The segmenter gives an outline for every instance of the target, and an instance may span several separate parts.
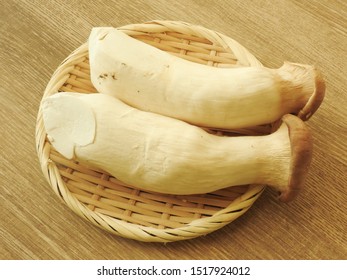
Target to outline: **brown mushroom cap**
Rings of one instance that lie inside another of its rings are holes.
[[[297,117],[293,115],[287,114],[282,119],[288,127],[289,135],[291,146],[292,159],[291,164],[290,176],[288,186],[288,188],[280,193],[279,200],[283,202],[288,202],[294,199],[303,187],[310,164],[311,163],[313,146],[311,132],[302,120]]]
[[[324,98],[325,94],[325,83],[323,78],[321,72],[316,69],[313,69],[315,85],[314,91],[304,108],[298,113],[298,117],[302,119],[304,121],[308,120],[316,111],[320,106]]]

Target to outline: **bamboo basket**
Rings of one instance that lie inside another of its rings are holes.
[[[128,238],[146,242],[169,242],[189,239],[208,234],[228,224],[246,212],[258,198],[266,187],[262,185],[234,186],[208,194],[183,196],[159,194],[141,190],[125,184],[105,172],[72,160],[68,160],[54,150],[47,138],[40,108],[38,114],[36,128],[36,147],[42,171],[46,179],[57,195],[77,214],[97,226],[117,235]],[[191,61],[216,67],[262,66],[260,62],[240,44],[227,36],[203,27],[175,21],[153,21],[148,23],[128,25],[118,28],[129,35],[172,54]],[[60,91],[72,91],[86,94],[96,92],[90,80],[90,73],[88,57],[88,44],[84,43],[66,58],[56,70],[52,76],[45,90],[43,98],[54,94]],[[248,130],[228,132],[208,130],[212,133],[223,134],[260,134],[268,132],[268,126],[260,126]]]

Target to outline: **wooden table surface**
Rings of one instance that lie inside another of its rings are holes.
[[[0,4],[0,106],[1,128],[0,149],[1,153],[0,180],[0,259],[347,259],[347,126],[347,81],[346,77],[347,17],[347,2],[328,0],[233,1],[182,0],[172,1],[156,0],[63,1],[13,0],[2,0]],[[292,203],[284,204],[277,201],[275,192],[267,189],[248,212],[230,224],[206,236],[186,241],[165,244],[157,243],[143,243],[113,235],[98,228],[78,216],[59,200],[42,175],[35,148],[35,127],[37,112],[44,89],[52,74],[65,57],[86,40],[93,26],[121,26],[132,23],[140,23],[154,19],[178,20],[200,25],[223,33],[235,39],[245,46],[268,67],[278,68],[285,60],[316,65],[324,74],[327,87],[326,98],[317,113],[307,123],[314,135],[314,152],[312,165],[304,189],[299,197]]]

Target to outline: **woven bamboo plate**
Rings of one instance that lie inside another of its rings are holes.
[[[189,239],[205,235],[222,227],[239,217],[248,210],[261,194],[265,186],[255,185],[230,187],[213,193],[186,196],[166,195],[139,190],[123,183],[103,171],[67,159],[54,150],[47,138],[40,108],[38,115],[36,129],[36,146],[43,174],[55,192],[74,212],[98,226],[110,232],[124,237],[147,242],[168,242]],[[172,54],[197,63],[206,64],[212,67],[238,67],[256,65],[261,66],[260,62],[241,45],[229,37],[202,27],[181,22],[165,21],[155,21],[146,23],[125,26],[118,28],[131,36]],[[63,61],[51,78],[44,93],[43,98],[51,95],[59,91],[71,91],[83,93],[97,92],[90,81],[90,76],[88,56],[88,44],[84,43]],[[210,131],[212,133],[246,134],[265,133],[269,130],[267,126],[261,126],[251,130],[230,132]]]

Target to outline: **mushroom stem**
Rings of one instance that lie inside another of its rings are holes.
[[[152,112],[182,120],[199,126],[223,129],[238,129],[271,123],[281,118],[284,114],[293,113],[306,121],[317,109],[323,100],[325,89],[324,82],[319,72],[313,66],[291,63],[286,63],[278,69],[272,69],[261,67],[220,68],[203,65],[179,58],[131,37],[118,30],[110,28],[93,28],[89,38],[89,55],[91,70],[91,81],[99,92],[117,97],[124,102],[140,110]]]
[[[140,111],[127,105],[119,100],[108,95],[96,94],[59,93],[43,100],[43,117],[48,136],[54,147],[68,157],[74,157],[78,160],[102,169],[126,183],[138,188],[157,192],[182,195],[187,194],[205,193],[232,186],[250,184],[267,184],[281,193],[280,201],[291,201],[302,187],[311,157],[311,139],[310,134],[302,120],[292,115],[284,115],[282,125],[272,134],[261,136],[247,136],[229,137],[210,134],[200,128],[175,119],[152,113]],[[90,118],[94,118],[91,123]]]

